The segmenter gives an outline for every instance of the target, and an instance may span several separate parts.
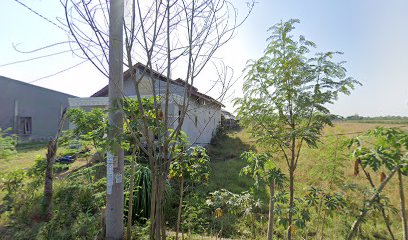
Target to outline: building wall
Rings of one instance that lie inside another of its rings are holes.
[[[210,142],[221,120],[221,106],[217,104],[192,96],[187,111],[183,124],[182,129],[189,137],[190,142],[200,145],[206,145]],[[184,92],[184,87],[172,84],[170,87],[171,97],[170,95],[169,114],[169,125],[174,128],[177,127],[180,108],[182,104],[182,96]],[[103,103],[108,104],[107,96],[102,97],[82,98],[70,99],[70,107],[80,107],[84,109],[89,109],[89,107],[94,107],[99,106]],[[147,76],[140,81],[139,90],[141,97],[152,96],[152,80]],[[133,97],[136,95],[134,81],[128,79],[124,81],[124,92],[126,96]],[[166,82],[157,80],[155,82],[157,94],[165,94]],[[140,76],[138,71],[136,77]],[[164,104],[162,108],[164,112]]]
[[[16,115],[20,117],[31,117],[31,134],[27,135],[21,135],[21,139],[46,139],[50,137],[55,136],[63,108],[68,107],[68,98],[74,96],[51,90],[4,77],[0,76],[0,128],[4,129],[9,128],[13,128],[13,133],[19,133],[17,128],[19,124],[15,116]],[[69,126],[67,123],[65,129]]]
[[[221,106],[204,100],[193,96],[190,99],[189,105],[187,109],[186,116],[183,122],[182,130],[189,136],[189,140],[191,143],[195,143],[199,145],[205,145],[209,143],[216,132],[221,120]],[[176,120],[181,111],[181,107],[182,97],[177,98],[173,98],[174,106],[174,111]],[[175,120],[173,127],[177,126],[177,122]]]
[[[184,118],[182,129],[189,137],[189,142],[201,145],[205,145],[209,143],[216,132],[216,130],[221,120],[221,106],[217,104],[209,102],[195,96],[191,96],[185,119]],[[174,129],[178,123],[178,116],[180,109],[180,105],[182,105],[182,98],[185,88],[182,86],[172,84],[170,86],[171,100],[172,104],[169,107],[170,123]],[[148,77],[144,77],[139,85],[139,90],[142,95],[152,95],[152,80]],[[134,86],[134,81],[128,81],[130,80],[124,82],[124,91],[128,96],[135,95]],[[157,80],[155,82],[157,94],[164,94],[166,91],[166,82]],[[137,75],[138,78],[141,75]],[[195,122],[197,117],[197,123]]]
[[[221,119],[221,115],[220,113],[221,107],[218,105],[208,103],[204,105],[200,102],[194,101],[190,102],[182,128],[183,131],[186,132],[189,137],[190,142],[194,142],[199,145],[204,145],[210,143],[211,139],[215,135],[216,131]]]

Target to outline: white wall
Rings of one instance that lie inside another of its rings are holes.
[[[205,145],[209,143],[216,132],[216,130],[221,120],[221,106],[217,104],[211,103],[207,101],[203,102],[201,98],[198,102],[196,99],[191,99],[189,104],[183,124],[182,129],[189,137],[189,141],[198,145]],[[180,108],[176,103],[175,108],[175,113],[178,115]],[[197,117],[197,125],[195,123]]]
[[[196,96],[191,96],[189,106],[187,110],[186,117],[183,123],[182,129],[189,137],[189,141],[198,145],[205,145],[209,143],[216,132],[216,130],[221,120],[221,105],[211,102],[210,102]],[[172,84],[170,88],[171,94],[169,108],[169,123],[172,128],[176,127],[178,122],[177,118],[182,102],[182,96],[184,91],[184,87]],[[100,107],[108,104],[108,98],[107,97],[98,97],[84,98],[70,99],[70,107],[80,107],[84,109],[88,109],[94,107]],[[141,81],[139,85],[139,91],[142,97],[152,96],[152,86],[151,81],[147,75]],[[136,95],[134,84],[134,82],[129,79],[124,80],[124,92],[126,96],[133,97]],[[157,94],[165,94],[166,82],[158,80],[155,82]],[[195,119],[197,116],[197,124],[196,126]],[[161,108],[164,109],[164,104]]]

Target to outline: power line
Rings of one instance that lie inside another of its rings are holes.
[[[82,61],[79,63],[69,67],[62,70],[46,76],[39,78],[29,82],[27,83],[31,83],[30,84],[41,80],[47,78],[52,77],[69,70],[74,68],[88,61],[88,59],[87,59],[83,61]]]
[[[41,14],[25,4],[19,0],[13,0],[18,3],[22,6],[49,23],[57,27],[67,33],[69,33],[69,31],[68,31],[62,27],[46,17]],[[88,61],[88,59],[85,60],[80,62],[76,64],[64,69],[49,75],[42,77],[39,78],[29,82],[27,83],[33,83],[47,78],[52,77],[72,69]],[[30,61],[47,57],[53,56],[64,53],[68,52],[72,52],[72,48],[71,50],[68,50],[60,52],[50,54],[33,58],[14,62],[1,65],[0,66],[1,67],[19,63],[27,62]],[[55,45],[62,44],[66,43],[67,42],[63,42],[55,44],[49,46],[43,47],[39,49],[35,50],[36,51],[50,47]]]
[[[60,26],[54,22],[50,20],[46,17],[34,10],[25,4],[23,3],[19,0],[13,0],[18,3],[27,9],[41,18],[46,21],[57,27],[65,32],[69,32],[68,31]]]
[[[27,62],[40,59],[43,58],[49,57],[65,53],[70,52],[75,50],[65,50],[67,51],[63,51],[50,54],[36,57],[28,59],[22,60],[17,61],[4,64],[0,65],[0,67],[3,67],[16,64]]]
[[[45,49],[46,49],[59,45],[65,44],[69,44],[73,41],[61,41],[63,42],[58,42],[44,46],[28,51],[24,51],[16,48],[20,44],[14,44],[13,42],[13,47],[17,52],[24,53],[32,53],[44,50]]]

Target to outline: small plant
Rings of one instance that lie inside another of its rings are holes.
[[[312,173],[316,181],[322,181],[327,182],[330,189],[334,189],[336,187],[341,187],[344,185],[345,175],[345,164],[348,160],[347,147],[348,141],[344,137],[338,136],[328,136],[323,140],[324,144],[320,144],[319,149],[315,149],[316,153],[318,152],[317,163],[313,166]]]
[[[373,186],[372,182],[365,171],[365,168],[370,168],[374,171],[377,172],[384,168],[389,171],[376,189],[373,195],[370,197],[361,210],[360,214],[353,224],[347,237],[347,239],[352,239],[355,235],[359,227],[364,220],[368,212],[373,205],[380,202],[379,199],[382,191],[390,180],[395,174],[398,175],[399,190],[400,196],[401,220],[404,238],[404,240],[408,238],[408,233],[407,216],[405,202],[405,196],[402,177],[408,175],[408,132],[395,128],[388,128],[378,127],[362,136],[354,138],[350,143],[350,146],[356,146],[352,154],[355,160],[355,173],[358,174],[360,164],[370,182]],[[368,137],[370,141],[364,141]]]
[[[244,167],[240,172],[245,175],[249,175],[255,180],[255,184],[258,188],[261,183],[268,185],[270,193],[269,204],[269,210],[268,221],[269,219],[267,238],[268,240],[272,240],[273,236],[274,228],[274,218],[275,196],[275,187],[283,188],[285,176],[280,169],[275,167],[270,157],[266,154],[257,154],[251,151],[245,152],[241,155],[241,158],[247,161],[248,165]]]
[[[182,211],[183,201],[183,197],[186,186],[188,182],[193,183],[199,183],[208,180],[209,172],[209,156],[208,156],[205,148],[198,146],[192,147],[188,149],[184,149],[186,144],[182,144],[178,145],[174,153],[175,157],[173,161],[171,162],[170,167],[169,177],[173,179],[176,178],[179,182],[179,187],[180,191],[178,215],[177,221],[176,232],[176,240],[178,239],[178,235],[180,228]]]
[[[26,177],[26,172],[22,170],[17,170],[4,174],[0,175],[0,190],[4,192],[5,192],[5,194],[3,198],[3,203],[0,207],[0,213],[2,213],[6,211],[11,210],[14,205],[19,190],[24,184],[24,180]]]
[[[17,137],[16,135],[11,134],[7,133],[11,131],[10,127],[9,129],[2,130],[0,127],[0,159],[5,158],[11,155],[16,153]]]
[[[233,193],[225,189],[221,189],[216,191],[209,193],[206,203],[212,211],[213,216],[211,224],[212,230],[219,236],[228,237],[236,233],[236,230],[233,225],[238,218],[247,218],[247,222],[251,229],[253,230],[254,220],[254,213],[262,207],[261,202],[253,197],[249,192],[243,192],[239,194]],[[256,233],[252,230],[251,235]]]
[[[184,210],[182,216],[183,222],[182,226],[186,228],[190,235],[193,233],[204,233],[208,229],[211,219],[209,207],[206,203],[205,196],[195,194],[191,194],[186,196],[186,200],[184,204]]]
[[[324,231],[327,224],[327,217],[332,217],[335,212],[339,214],[347,207],[347,202],[345,198],[342,193],[336,192],[326,191],[326,192],[321,189],[311,186],[310,187],[304,199],[308,207],[315,209],[317,216],[316,220],[321,222],[316,224],[316,228],[314,232],[317,234],[320,229],[321,235],[321,239],[324,239]]]
[[[132,226],[135,222],[139,224],[144,224],[147,218],[148,220],[150,216],[151,187],[151,173],[150,169],[146,166],[141,164],[135,164],[134,184],[134,188],[132,212]],[[130,177],[129,177],[131,169],[126,166],[125,173],[126,178],[125,183],[125,190],[130,184]],[[126,190],[125,194],[125,198],[126,202],[125,207],[125,213],[129,211],[129,200],[130,192]]]

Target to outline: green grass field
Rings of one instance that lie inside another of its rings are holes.
[[[310,185],[326,189],[332,189],[337,191],[344,192],[347,197],[354,199],[361,199],[362,204],[364,196],[360,193],[364,189],[369,189],[367,180],[361,172],[358,176],[354,176],[354,161],[350,157],[350,151],[344,144],[349,139],[365,132],[378,126],[391,127],[399,127],[406,128],[408,125],[404,124],[382,123],[373,122],[367,123],[348,121],[335,122],[334,127],[326,127],[321,138],[321,142],[316,150],[306,147],[302,150],[295,176],[296,186],[296,195],[301,196]],[[241,153],[250,149],[260,152],[264,152],[268,149],[256,145],[255,142],[244,130],[239,131],[230,132],[214,146],[208,147],[212,162],[212,172],[206,189],[208,192],[223,188],[236,193],[248,190],[254,182],[246,176],[240,176],[240,170],[247,164],[239,158]],[[399,196],[397,179],[393,178],[383,193],[389,197],[392,206],[399,210]],[[389,239],[384,225],[381,221],[373,225],[372,223],[362,226],[373,236],[377,236],[377,239]],[[393,230],[398,240],[402,238],[402,231],[398,214],[390,214]],[[334,237],[332,239],[337,239],[341,238],[343,230],[337,229],[336,225],[338,222],[334,221],[330,223],[325,235]],[[276,159],[276,165],[287,172],[286,162],[282,159]],[[371,175],[377,187],[380,180],[379,174],[371,172]],[[337,166],[331,166],[329,159],[333,159],[335,155],[337,159]],[[355,191],[347,190],[340,186],[352,186],[356,189]],[[265,201],[268,196],[260,196],[261,199]],[[405,186],[408,186],[408,179],[405,177]]]
[[[36,142],[34,143],[29,143],[19,144],[17,147],[17,154],[8,157],[4,159],[0,159],[0,173],[4,173],[19,169],[24,169],[32,166],[36,156],[45,156],[46,152],[46,142]]]

